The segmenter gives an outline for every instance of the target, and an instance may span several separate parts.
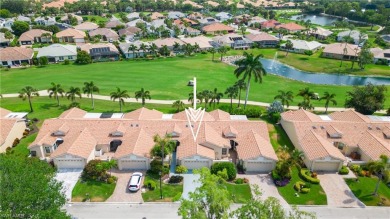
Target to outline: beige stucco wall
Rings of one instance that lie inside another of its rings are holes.
[[[11,130],[4,142],[0,147],[0,153],[1,153],[5,152],[7,147],[12,147],[12,145],[15,139],[17,138],[21,139],[23,136],[23,132],[25,131],[26,127],[25,121],[23,120],[19,120],[15,122],[14,125]]]
[[[42,146],[37,145],[35,146],[31,148],[30,147],[30,152],[33,151],[37,152],[36,153],[36,157],[40,158],[44,158],[45,157]]]

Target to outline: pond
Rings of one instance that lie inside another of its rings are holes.
[[[311,20],[311,23],[323,26],[329,26],[333,25],[334,22],[340,20],[337,18],[327,16],[319,15],[313,15],[303,14],[301,15],[295,15],[290,18],[292,20],[296,20],[294,21],[301,20],[305,20],[303,21],[310,20]]]
[[[390,77],[366,77],[349,75],[341,74],[313,73],[302,71],[274,60],[268,59],[262,59],[261,61],[264,67],[268,73],[277,75],[291,79],[315,84],[341,85],[365,85],[370,82],[373,84],[382,85],[382,84],[386,85],[390,85]],[[389,69],[390,72],[390,66]]]

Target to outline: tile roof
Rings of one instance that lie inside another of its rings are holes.
[[[19,38],[18,40],[19,42],[22,41],[34,41],[34,38],[39,37],[43,36],[41,35],[47,33],[51,35],[53,34],[51,32],[39,29],[32,29],[28,31],[23,33]]]
[[[212,42],[212,39],[209,38],[204,36],[198,36],[196,37],[182,38],[181,40],[188,44],[195,45],[196,42],[198,44],[200,49],[205,49],[214,47],[209,43]]]
[[[338,54],[343,55],[344,53],[344,48],[348,49],[346,55],[351,56],[356,56],[360,51],[360,47],[359,49],[358,45],[349,44],[341,43],[334,43],[332,44],[324,45],[324,49],[323,52],[326,53]]]
[[[293,46],[294,49],[307,50],[314,50],[319,48],[322,47],[322,44],[316,41],[312,41],[298,40],[291,40],[293,39],[289,40],[292,42]],[[286,45],[287,44],[282,44],[281,47]]]
[[[85,36],[86,38],[86,33],[82,31],[70,28],[67,29],[59,32],[56,35],[57,38],[64,37],[72,37],[78,39],[84,39]]]
[[[0,118],[1,127],[0,130],[0,146],[5,142],[12,129],[17,121],[16,119],[10,119]]]
[[[215,110],[214,110],[208,113],[217,121],[222,120],[228,121],[232,119],[230,119],[230,114],[224,111],[217,109]]]
[[[373,134],[371,131],[366,131],[359,141],[358,145],[361,150],[365,151],[366,154],[373,160],[380,160],[380,156],[383,155],[390,157],[390,141],[386,141]]]
[[[125,24],[118,20],[112,20],[108,22],[105,24],[106,29],[107,28],[114,28],[121,25],[125,25]]]
[[[161,120],[162,118],[163,113],[159,111],[153,109],[153,110],[148,109],[144,107],[143,107],[141,108],[140,108],[131,112],[124,114],[123,118],[127,119],[140,120]]]
[[[5,61],[24,60],[28,60],[32,59],[34,53],[33,49],[29,48],[19,47],[8,47],[6,48],[0,48],[0,61]]]
[[[137,27],[128,27],[124,29],[120,29],[118,32],[120,36],[126,35],[125,36],[129,35],[133,35],[141,31],[141,29]]]
[[[180,45],[186,44],[181,40],[176,38],[165,38],[163,39],[159,39],[152,41],[158,48],[159,48],[165,45],[169,47],[173,47],[173,46],[176,42]]]
[[[114,31],[110,29],[106,28],[97,28],[97,29],[90,31],[89,34],[91,37],[98,35],[100,35],[108,37],[112,37],[117,38],[118,36],[118,34]]]
[[[240,159],[253,159],[258,157],[261,156],[277,161],[278,159],[268,138],[267,140],[266,140],[257,133],[252,130],[251,130],[245,134],[237,139],[240,143],[237,147],[237,151],[239,155]]]
[[[54,44],[52,44],[52,45],[45,47],[39,49],[37,56],[37,58],[44,56],[54,57],[57,56],[73,56],[77,55],[77,47],[73,45]]]
[[[245,37],[254,42],[261,41],[279,41],[279,39],[278,38],[274,36],[264,32],[261,32],[257,34],[249,34],[245,36]]]
[[[298,31],[306,29],[306,28],[302,26],[292,22],[290,23],[277,25],[275,28],[278,29],[280,28],[285,29],[291,31]]]
[[[206,32],[210,32],[223,31],[232,31],[235,29],[231,27],[221,23],[216,22],[218,23],[213,23],[203,27],[202,30]]]
[[[281,23],[275,20],[267,20],[269,21],[265,21],[261,23],[261,27],[264,28],[274,28],[276,26],[281,24]]]
[[[91,52],[91,49],[100,48],[109,48],[111,53],[112,52],[119,53],[118,49],[116,48],[114,44],[110,43],[100,43],[94,44],[88,43],[80,46],[80,49],[89,53]]]
[[[154,12],[149,16],[151,16],[151,20],[153,20],[165,18],[166,17],[162,14],[158,12]]]
[[[12,112],[8,110],[0,107],[0,118],[4,118],[6,116],[10,113]]]
[[[68,119],[73,118],[83,118],[87,112],[76,107],[72,108],[63,112],[59,117],[60,118]]]
[[[301,109],[299,110],[292,111],[294,110],[287,111],[281,114],[282,118],[286,120],[293,121],[310,121],[314,122],[317,121],[321,121],[321,119],[319,116],[305,110]]]
[[[94,30],[100,27],[96,24],[92,22],[85,22],[80,24],[79,24],[73,27],[76,29],[82,31],[89,31]]]
[[[337,112],[334,112],[328,115],[334,120],[343,121],[362,122],[369,122],[370,120],[368,117],[359,113],[354,110],[351,109],[349,110]]]

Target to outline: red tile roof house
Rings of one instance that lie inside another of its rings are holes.
[[[35,43],[50,43],[52,42],[51,35],[52,37],[52,32],[47,31],[39,29],[32,29],[28,31],[23,33],[19,38],[18,40],[21,46],[22,45],[31,45]],[[50,34],[50,36],[47,35]]]
[[[322,53],[322,57],[335,59],[352,60],[357,60],[360,49],[357,45],[342,43],[335,43],[331,44],[325,45]]]
[[[206,34],[214,34],[212,35],[227,33],[232,33],[234,32],[234,28],[231,27],[221,23],[212,23],[212,24],[202,27],[202,31]]]
[[[12,147],[13,142],[16,138],[21,139],[26,128],[26,123],[24,118],[23,117],[25,116],[17,116],[17,114],[22,115],[19,113],[12,113],[11,111],[1,108],[0,109],[0,122],[1,126],[0,131],[0,153],[4,153],[8,147]]]
[[[281,24],[281,23],[275,20],[267,20],[269,21],[262,22],[261,25],[261,29],[272,29],[276,27],[276,26]]]
[[[132,112],[113,116],[115,118],[97,118],[78,108],[73,108],[63,113],[57,118],[45,120],[34,142],[30,144],[29,149],[32,155],[48,161],[53,161],[58,168],[83,168],[91,159],[116,159],[120,170],[130,169],[147,170],[150,166],[151,157],[150,152],[154,145],[153,138],[156,134],[163,136],[169,133],[178,144],[176,155],[178,163],[185,166],[189,169],[197,169],[203,167],[209,167],[215,162],[242,162],[248,172],[269,172],[273,169],[278,158],[275,153],[270,142],[266,123],[260,121],[232,120],[230,114],[217,110],[204,114],[198,137],[194,140],[185,112],[170,115],[171,119],[163,118],[163,112],[141,108]],[[200,123],[194,123],[195,129]]]
[[[390,117],[375,117],[366,116],[352,110],[348,110],[341,112],[335,112],[328,115],[319,116],[304,110],[298,110],[296,111],[290,111],[282,113],[281,118],[281,124],[292,142],[297,149],[303,151],[305,156],[304,162],[308,168],[314,171],[326,171],[335,172],[339,170],[345,161],[350,161],[360,163],[379,160],[382,154],[390,156]]]
[[[259,47],[263,48],[264,47],[275,47],[278,45],[279,41],[279,39],[278,38],[274,36],[264,32],[261,32],[257,34],[249,34],[244,37],[250,40],[254,43],[256,43]]]
[[[102,41],[106,41],[111,42],[120,40],[119,39],[119,35],[114,31],[110,29],[106,28],[99,28],[94,30],[93,30],[89,32],[89,35],[92,39],[95,36],[99,35],[102,36]]]
[[[32,64],[32,60],[34,53],[33,49],[29,48],[17,47],[9,47],[5,48],[0,48],[0,64],[3,66],[19,66],[23,63]]]
[[[277,29],[284,29],[288,31],[290,33],[294,33],[305,30],[306,28],[295,23],[288,23],[286,24],[281,24],[274,27]]]
[[[70,28],[67,29],[59,32],[56,35],[56,36],[61,44],[63,42],[68,43],[85,43],[85,41],[86,33],[82,31]]]
[[[91,57],[94,61],[115,61],[119,60],[119,52],[117,48],[113,44],[109,43],[100,43],[94,44],[88,43],[80,46],[80,49],[87,52]]]

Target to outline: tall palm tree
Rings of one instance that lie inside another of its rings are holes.
[[[143,56],[145,56],[145,54],[148,49],[146,44],[142,43],[141,44],[139,48],[139,51],[142,51]]]
[[[207,103],[209,103],[209,101],[210,101],[212,97],[211,98],[212,92],[209,90],[202,90],[204,91],[200,92],[200,96],[199,94],[197,95],[199,98],[199,100],[202,100],[202,98],[205,104],[205,108],[204,106],[205,110],[207,107]]]
[[[288,161],[290,163],[293,165],[295,165],[299,168],[301,168],[302,160],[304,158],[304,154],[303,152],[296,149],[295,149],[290,153],[290,157]]]
[[[214,61],[214,56],[216,52],[215,48],[213,47],[209,49],[208,52],[210,52],[212,55],[212,61]]]
[[[324,100],[325,100],[325,106],[326,110],[325,113],[326,115],[329,105],[330,101],[334,106],[338,104],[337,103],[335,99],[336,94],[332,93],[331,95],[329,92],[324,92],[324,96],[319,99],[319,101]]]
[[[135,56],[135,50],[136,52],[138,48],[133,44],[129,46],[128,50],[129,51],[127,52],[132,51],[133,55],[133,57],[132,57],[134,60]]]
[[[218,51],[218,54],[219,52],[221,56],[220,60],[221,62],[223,58],[223,54],[224,56],[226,54],[228,50],[225,46],[220,46],[222,47],[219,47],[217,51]]]
[[[49,92],[49,96],[50,98],[54,96],[54,97],[57,101],[57,106],[61,105],[60,104],[59,100],[59,96],[63,97],[64,96],[64,92],[65,92],[63,88],[62,89],[61,84],[57,84],[53,82],[50,84],[52,85],[47,91]]]
[[[152,43],[149,47],[149,49],[150,53],[154,55],[155,57],[158,49],[158,48],[156,44],[154,43]]]
[[[280,90],[279,89],[279,94],[274,97],[274,100],[279,99],[280,99],[283,106],[286,105],[288,109],[290,102],[293,102],[293,92],[291,91],[287,91],[287,92]]]
[[[215,109],[216,102],[218,105],[220,100],[223,96],[223,93],[219,92],[218,92],[217,88],[213,88],[215,89],[211,92],[210,93],[211,100],[209,104],[210,104],[210,107],[213,102],[213,108]]]
[[[173,103],[172,107],[175,108],[176,108],[176,112],[178,112],[181,110],[179,109],[184,109],[185,105],[181,100],[177,100]]]
[[[66,94],[68,101],[69,99],[73,102],[71,103],[75,102],[75,99],[77,95],[81,100],[81,91],[79,87],[75,87],[71,86],[68,92],[66,92]]]
[[[173,46],[173,50],[176,54],[177,53],[179,52],[181,47],[179,43],[177,42],[175,42]]]
[[[33,112],[33,109],[31,100],[33,97],[34,96],[39,96],[38,90],[30,86],[27,86],[23,88],[19,91],[19,98],[22,98],[24,100],[28,99],[30,108],[30,112]]]
[[[194,101],[194,96],[192,92],[188,94],[188,101],[192,103],[190,104],[193,105]]]
[[[237,97],[238,91],[238,87],[236,86],[231,86],[227,88],[225,92],[226,95],[228,95],[226,96],[230,98],[230,111],[229,111],[231,114],[232,110],[232,99]]]
[[[195,53],[199,52],[200,47],[198,43],[196,41],[193,47],[193,48],[195,52]]]
[[[245,109],[247,104],[249,93],[250,88],[250,84],[252,77],[254,78],[255,82],[257,82],[262,83],[263,75],[266,75],[267,73],[259,59],[263,56],[260,54],[255,57],[252,53],[250,53],[244,52],[244,58],[240,60],[239,59],[236,63],[238,67],[237,68],[234,72],[237,78],[243,75],[242,79],[244,80],[247,79],[247,83],[246,96],[245,100],[244,109]]]
[[[305,99],[310,99],[314,94],[314,92],[310,91],[310,89],[311,88],[307,87],[306,88],[299,90],[298,95],[299,96],[303,97]]]
[[[95,85],[94,85],[93,81],[89,82],[84,82],[84,84],[83,91],[85,95],[86,93],[88,97],[91,96],[92,104],[92,109],[94,109],[94,101],[93,94],[94,92],[98,92],[99,94],[99,88]]]
[[[286,53],[285,57],[286,55],[286,58],[289,52],[289,49],[290,51],[293,47],[293,43],[289,40],[288,39],[285,45]]]
[[[135,97],[138,102],[138,99],[141,98],[142,102],[142,106],[146,105],[145,104],[145,100],[148,99],[150,100],[151,98],[150,93],[149,91],[145,91],[144,88],[141,88],[141,90],[135,92]]]
[[[125,90],[122,90],[118,87],[117,86],[117,90],[113,92],[110,93],[110,97],[114,102],[117,98],[118,99],[120,108],[120,112],[122,112],[122,103],[124,106],[124,99],[129,98],[130,98],[130,97],[127,92],[129,91]]]
[[[377,195],[378,190],[380,183],[383,178],[384,174],[386,174],[390,168],[389,159],[389,157],[385,155],[381,155],[380,158],[380,160],[376,161],[369,162],[367,165],[369,170],[373,173],[378,177],[378,181],[377,181],[375,189],[373,195]]]
[[[237,105],[238,109],[240,107],[241,95],[241,91],[247,87],[245,81],[242,79],[237,81],[236,82],[234,85],[235,86],[238,88],[238,107]]]

